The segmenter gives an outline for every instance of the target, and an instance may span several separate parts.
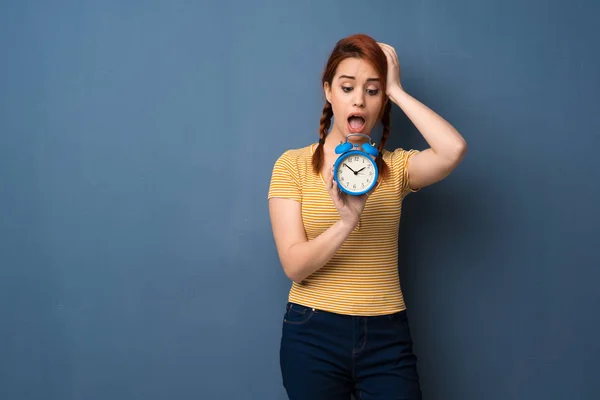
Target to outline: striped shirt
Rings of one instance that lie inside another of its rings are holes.
[[[408,187],[407,162],[416,150],[397,149],[392,152],[384,150],[383,158],[388,167],[388,174],[385,180],[380,180],[368,199],[357,227],[327,264],[300,283],[293,282],[289,294],[289,301],[318,309],[342,314],[366,316],[387,314],[405,310],[398,272],[398,245],[402,200],[412,190]],[[286,150],[276,161],[273,168],[268,195],[269,199],[275,197],[292,199],[301,203],[301,214],[306,236],[309,241],[319,236],[339,219],[339,214],[326,188],[323,176],[313,172],[311,160],[315,144],[303,148]]]

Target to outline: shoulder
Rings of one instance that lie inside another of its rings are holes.
[[[305,175],[311,171],[312,167],[312,156],[314,148],[312,144],[304,147],[288,149],[286,150],[277,157],[273,166],[273,176],[285,179],[286,177],[292,176],[298,179],[302,179]]]
[[[277,161],[282,160],[295,162],[299,162],[310,161],[312,155],[313,149],[313,144],[307,146],[299,148],[294,148],[285,150],[279,157]]]
[[[411,157],[420,151],[413,149],[398,148],[391,151],[383,150],[383,159],[387,166],[389,166],[390,170],[391,179],[399,189],[401,194],[404,196],[409,193],[416,191],[409,188],[410,179],[408,172],[408,166]]]
[[[269,191],[268,198],[277,197],[291,198],[301,202],[301,194],[307,175],[311,169],[312,145],[300,148],[288,149],[279,155],[273,166]]]
[[[412,149],[397,148],[393,150],[388,150],[384,149],[382,155],[384,162],[388,165],[395,171],[401,171],[406,168],[410,158],[411,157],[419,152],[418,150]]]
[[[279,155],[274,164],[274,168],[285,168],[297,173],[301,172],[311,165],[312,156],[314,145],[312,144],[304,147],[288,149]]]

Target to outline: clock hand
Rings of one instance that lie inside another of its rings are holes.
[[[367,167],[364,167],[359,170],[354,173],[357,174],[366,168]]]
[[[351,168],[345,163],[344,162],[344,166],[345,166],[349,169],[356,175],[358,173],[355,171]]]

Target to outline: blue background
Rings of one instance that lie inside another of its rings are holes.
[[[401,271],[425,396],[428,400],[600,399],[600,252],[600,158],[600,98],[597,2],[589,1],[260,1],[69,1],[2,1],[0,8],[0,399],[285,399],[277,363],[282,314],[290,283],[280,269],[272,237],[266,199],[272,165],[283,150],[316,142],[323,97],[318,79],[335,41],[361,31],[395,47],[400,57],[405,89],[453,123],[470,143],[466,160],[446,181],[407,197],[401,228]],[[394,107],[389,147],[424,148],[425,143],[399,109]]]

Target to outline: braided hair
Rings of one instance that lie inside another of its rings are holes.
[[[338,41],[329,58],[322,76],[322,84],[328,83],[330,86],[338,66],[343,60],[350,57],[361,58],[367,60],[372,63],[381,78],[382,87],[386,87],[387,67],[387,58],[378,44],[373,38],[363,34],[356,34]],[[319,130],[319,141],[312,158],[312,163],[313,169],[316,174],[320,173],[322,166],[324,155],[323,147],[330,128],[333,115],[332,105],[326,101],[322,111]],[[381,140],[378,145],[378,154],[375,160],[379,170],[379,175],[384,178],[388,169],[383,161],[383,155],[384,147],[388,139],[390,130],[390,121],[391,103],[387,97],[384,98],[385,105],[382,110],[381,115],[381,121],[383,125],[383,132]]]
[[[322,165],[323,159],[323,146],[331,124],[331,120],[333,116],[333,112],[331,104],[327,101],[323,107],[322,115],[320,119],[319,137],[319,142],[314,152],[312,161],[314,170],[319,173]]]

